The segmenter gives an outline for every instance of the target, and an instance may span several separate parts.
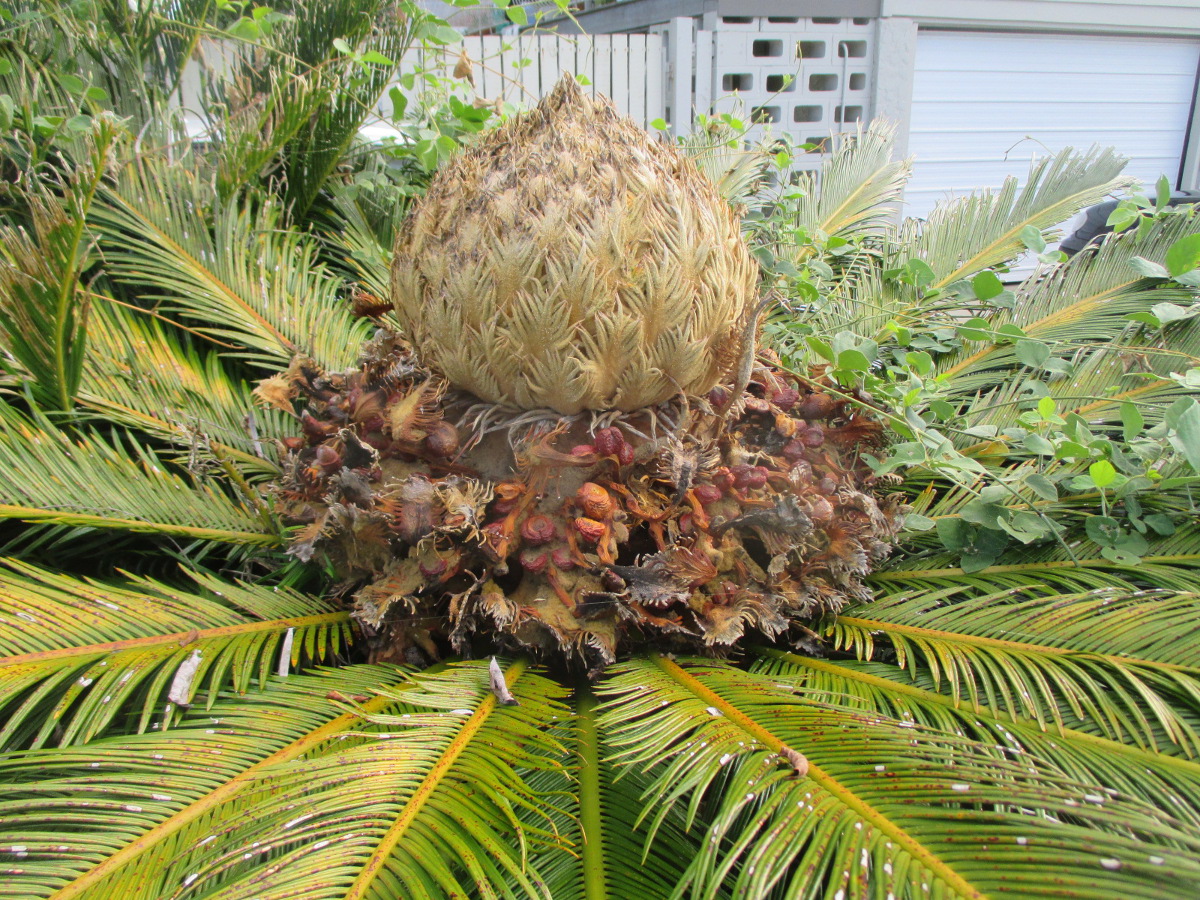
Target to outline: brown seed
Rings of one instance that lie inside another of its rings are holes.
[[[442,575],[448,568],[447,560],[437,557],[431,560],[423,560],[419,562],[418,567],[422,575],[429,578],[433,578]]]
[[[612,499],[608,491],[599,485],[591,482],[586,482],[578,489],[575,500],[586,516],[595,519],[605,519],[611,516],[615,507]]]
[[[304,434],[308,439],[310,444],[317,444],[329,437],[339,428],[336,424],[318,420],[307,409],[301,416],[301,428]]]
[[[500,515],[506,515],[514,509],[515,509],[519,502],[517,498],[512,499],[503,499],[494,502],[491,508],[493,513]]]
[[[452,457],[458,450],[460,444],[457,429],[449,423],[443,420],[436,423],[425,437],[423,442],[426,450],[433,456],[444,459]]]
[[[730,470],[723,466],[717,469],[713,476],[713,484],[726,495],[734,486],[734,477]]]
[[[743,463],[730,469],[730,474],[733,475],[733,486],[738,488],[738,490],[745,490],[746,487],[751,487],[750,480],[755,479],[754,466],[747,466]]]
[[[801,401],[798,412],[806,419],[819,419],[828,418],[834,411],[838,401],[831,395],[824,393],[815,393],[807,396]]]
[[[772,394],[771,400],[778,409],[785,410],[790,410],[799,401],[799,392],[795,387],[789,386],[785,386]]]
[[[786,444],[782,450],[782,454],[789,463],[794,463],[804,458],[806,454],[806,448],[803,442],[797,439],[793,439]]]

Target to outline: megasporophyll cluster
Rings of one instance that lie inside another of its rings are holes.
[[[332,373],[303,358],[259,387],[261,397],[298,413],[302,433],[286,441],[286,475],[276,491],[299,530],[291,550],[303,559],[322,554],[337,569],[377,659],[421,662],[453,652],[522,649],[601,666],[635,645],[720,652],[752,630],[771,640],[865,592],[861,579],[885,554],[900,522],[898,505],[876,496],[860,454],[881,442],[882,428],[862,399],[827,382],[784,372],[756,343],[757,271],[731,209],[688,159],[565,80],[534,109],[499,128],[441,170],[411,214],[395,248],[392,301],[404,337],[382,324],[356,371]]]

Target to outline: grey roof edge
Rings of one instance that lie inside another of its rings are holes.
[[[608,33],[643,30],[678,17],[723,16],[876,17],[913,19],[919,26],[970,30],[1055,31],[1200,36],[1200,0],[1154,0],[1139,2],[1123,0],[623,0],[576,13],[571,17],[546,17],[541,25],[563,33]]]

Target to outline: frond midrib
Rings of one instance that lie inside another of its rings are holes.
[[[42,663],[160,646],[174,643],[181,647],[194,643],[225,637],[234,638],[257,632],[276,631],[287,628],[308,628],[329,624],[350,623],[350,612],[334,612],[308,616],[294,617],[231,625],[85,645],[79,645],[0,658],[0,674],[7,667]]]
[[[1119,669],[1130,667],[1142,667],[1180,672],[1200,677],[1200,668],[1121,655],[1097,653],[1047,645],[1013,641],[888,622],[884,620],[876,620],[840,615],[835,618],[837,623],[873,632],[889,632],[915,638],[926,638],[944,642],[996,649],[1014,653],[1068,657],[1084,660],[1099,660],[1113,665]]]
[[[871,686],[890,693],[899,694],[954,710],[962,710],[962,703],[954,698],[910,684],[906,684],[838,665],[831,660],[819,659],[765,647],[755,648],[757,655],[785,661],[803,667],[826,672]],[[1180,771],[1200,782],[1200,764],[1184,758],[1150,751],[1066,726],[1060,722],[1056,723],[1056,731],[1066,739],[1092,745],[1105,752],[1129,757],[1139,765],[1166,766]],[[1032,725],[1044,731],[1037,723],[1019,718],[998,707],[972,702],[970,707],[973,714],[997,722]]]

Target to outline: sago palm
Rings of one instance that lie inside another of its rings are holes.
[[[782,897],[1190,897],[1200,878],[1200,611],[1195,493],[1200,440],[1194,293],[1200,222],[1145,201],[1134,227],[1007,290],[996,274],[1078,209],[1127,186],[1111,153],[1067,154],[1036,164],[1027,181],[943,205],[927,222],[896,225],[890,211],[906,175],[882,126],[857,135],[811,179],[750,200],[747,173],[766,169],[709,139],[691,143],[750,211],[742,229],[691,165],[566,85],[541,110],[475,142],[472,98],[446,100],[465,142],[395,239],[401,204],[425,188],[445,113],[431,105],[390,168],[353,139],[408,41],[445,37],[444,25],[413,7],[349,2],[262,12],[237,7],[29,4],[6,20],[0,67],[6,176],[0,258],[0,502],[6,558],[0,571],[0,898]],[[180,72],[211,46],[235,47],[202,78],[204,142],[185,141],[173,112]],[[763,268],[756,282],[739,229]]]

